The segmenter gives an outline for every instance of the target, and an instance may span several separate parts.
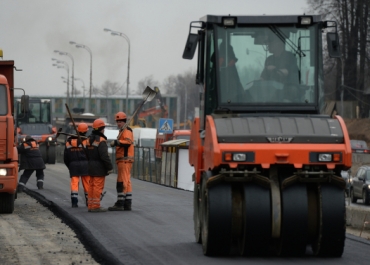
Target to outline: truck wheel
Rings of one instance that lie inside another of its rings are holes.
[[[50,164],[55,164],[56,156],[56,150],[55,146],[49,146],[47,150],[48,151],[47,154],[48,158],[47,159],[47,163]]]
[[[0,213],[13,213],[14,209],[15,194],[1,193],[0,194]]]
[[[39,149],[42,157],[45,164],[49,161],[46,160],[48,159],[47,154],[47,148],[45,144],[41,144],[40,146],[39,144]]]
[[[356,203],[357,201],[357,199],[354,195],[354,191],[352,187],[350,190],[350,193],[351,203]]]

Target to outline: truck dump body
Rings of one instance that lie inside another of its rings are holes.
[[[191,22],[189,35],[182,58],[192,59],[198,46],[198,65],[196,82],[202,86],[200,116],[193,121],[189,150],[189,162],[194,168],[194,229],[196,242],[202,243],[204,255],[229,255],[236,247],[241,255],[258,256],[263,255],[300,256],[305,254],[308,245],[315,255],[337,257],[342,255],[345,241],[345,183],[339,172],[351,168],[351,150],[349,137],[344,121],[340,116],[330,117],[324,113],[325,107],[323,86],[322,47],[322,33],[328,26],[328,22],[321,21],[320,16],[218,16],[208,15],[195,22]],[[335,36],[328,34],[329,52],[336,49]]]

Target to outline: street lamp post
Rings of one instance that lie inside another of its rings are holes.
[[[75,43],[77,42],[70,41],[69,43],[73,45],[74,45],[74,43],[77,48],[81,48],[85,49],[89,52],[90,56],[90,84],[89,97],[91,100],[92,88],[92,52],[90,48],[88,46],[81,44]]]
[[[85,96],[85,84],[83,80],[84,79],[78,78],[73,79],[76,81],[81,81],[82,82],[83,96],[84,98]]]
[[[69,57],[71,59],[72,63],[72,103],[74,103],[73,99],[74,91],[74,60],[71,54],[67,52],[57,51],[59,50],[54,50],[54,52],[59,54],[60,55],[65,55]]]
[[[128,45],[128,59],[127,76],[127,80],[126,97],[126,112],[128,112],[128,102],[129,86],[129,82],[130,64],[130,41],[128,37],[128,36],[121,32],[113,31],[109,29],[105,28],[104,31],[109,32],[111,32],[111,35],[114,36],[120,36],[124,38],[127,41]]]
[[[55,66],[58,68],[62,68],[66,69],[67,73],[67,104],[69,105],[70,101],[69,103],[70,96],[69,91],[69,67],[68,63],[67,63],[64,61],[59,60],[54,58],[51,59],[57,63],[52,65]],[[62,63],[65,65],[60,65]]]
[[[179,82],[180,85],[184,86],[185,90],[185,97],[184,112],[184,129],[186,129],[187,121],[187,100],[188,96],[187,91],[187,86],[183,83]]]

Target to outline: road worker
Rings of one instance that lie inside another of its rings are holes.
[[[87,206],[88,190],[89,182],[90,178],[88,174],[88,160],[86,156],[86,138],[85,136],[88,130],[88,125],[85,123],[80,123],[77,128],[77,132],[80,136],[82,142],[81,143],[77,136],[71,136],[67,139],[64,152],[64,162],[69,170],[71,181],[70,179],[71,198],[72,208],[78,207],[78,201],[79,181],[81,177],[85,198],[86,204]]]
[[[32,174],[36,169],[37,185],[38,189],[43,189],[44,177],[44,173],[45,165],[41,154],[39,148],[37,141],[30,136],[28,134],[24,139],[21,145],[17,146],[18,153],[20,154],[20,166],[19,170],[24,169],[23,173],[20,178],[17,188],[18,192],[22,192]]]
[[[130,173],[134,159],[134,147],[133,132],[131,128],[125,125],[127,121],[127,115],[123,112],[118,112],[115,116],[116,123],[119,130],[119,135],[118,139],[111,142],[110,144],[112,147],[116,146],[116,162],[118,171],[117,176],[116,191],[117,189],[117,201],[113,206],[108,208],[109,211],[120,211],[125,210],[130,211],[132,203],[132,189],[130,177]]]
[[[100,206],[100,202],[103,189],[104,189],[105,179],[106,176],[113,172],[113,167],[110,159],[108,153],[108,147],[106,142],[107,138],[104,134],[105,124],[102,119],[96,119],[93,123],[93,130],[90,136],[88,137],[87,142],[88,169],[88,173],[90,177],[88,192],[88,212],[104,212],[108,210]]]

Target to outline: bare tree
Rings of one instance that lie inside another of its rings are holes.
[[[368,26],[370,22],[369,13],[370,4],[368,0],[308,0],[308,4],[314,13],[320,14],[325,19],[337,21],[339,26],[338,30],[341,40],[342,60],[338,60],[335,67],[336,77],[336,87],[340,87],[343,72],[344,87],[344,100],[357,100],[361,108],[363,115],[367,112],[366,110],[369,106],[363,98],[364,91],[366,86],[366,70],[369,74],[369,67],[366,67],[366,58],[369,53]],[[326,69],[330,69],[335,70],[330,65],[329,61],[325,62]],[[340,89],[337,90],[337,99],[339,99]],[[325,71],[332,76],[334,74],[330,71]],[[342,70],[343,63],[343,71]]]
[[[183,74],[180,74],[176,76],[171,76],[166,79],[165,85],[170,93],[176,94],[180,96],[181,100],[181,105],[180,122],[185,122],[189,119],[192,120],[195,116],[195,108],[199,108],[200,104],[200,95],[199,86],[195,82],[196,71],[189,70]]]
[[[120,91],[120,87],[117,82],[110,82],[108,79],[107,82],[106,80],[99,91],[99,94],[102,95],[107,98],[108,97],[112,95],[116,95]]]
[[[156,86],[160,87],[160,85],[158,81],[154,80],[153,76],[151,75],[146,77],[145,77],[138,82],[138,90],[136,92],[141,95],[143,91],[144,91],[147,86],[151,87],[152,89]]]

